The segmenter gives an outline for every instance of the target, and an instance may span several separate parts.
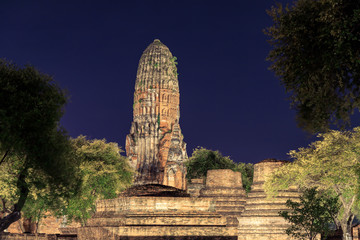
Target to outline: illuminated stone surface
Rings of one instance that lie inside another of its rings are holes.
[[[236,226],[232,226],[228,218],[216,213],[214,202],[209,198],[171,197],[161,197],[149,196],[147,197],[120,197],[116,199],[98,201],[95,215],[90,219],[85,227],[79,228],[77,232],[79,240],[118,239],[147,239],[152,236],[152,239],[218,239],[237,239],[236,234]]]
[[[136,171],[135,184],[161,184],[176,187],[182,189],[186,188],[185,176],[186,171],[183,165],[183,161],[187,160],[186,145],[184,142],[179,123],[180,114],[179,107],[179,88],[176,64],[176,60],[166,46],[156,39],[153,43],[149,45],[143,53],[140,59],[136,78],[133,109],[133,120],[130,131],[126,138],[126,153],[130,160],[131,164]]]
[[[273,159],[268,159],[254,165],[254,178],[251,191],[248,195],[246,199],[245,209],[243,213],[237,217],[239,222],[238,229],[238,240],[287,240],[292,239],[285,233],[285,229],[289,227],[289,225],[284,218],[280,217],[278,213],[283,210],[288,210],[285,204],[288,199],[295,201],[299,199],[299,193],[295,188],[291,188],[285,191],[281,191],[275,199],[267,199],[263,187],[264,182],[269,175],[282,165],[287,163],[287,161],[281,161]]]
[[[298,200],[298,193],[295,188],[281,192],[275,200],[267,200],[263,188],[263,183],[268,175],[284,163],[284,161],[270,160],[265,160],[255,165],[254,183],[251,192],[247,197],[242,186],[241,174],[228,169],[214,170],[208,171],[206,183],[198,195],[191,197],[168,197],[158,192],[159,196],[122,196],[116,199],[98,201],[95,215],[90,219],[85,227],[79,228],[77,232],[79,240],[104,239],[131,239],[135,240],[156,239],[223,239],[252,240],[286,240],[291,239],[284,233],[289,224],[278,215],[278,211],[287,209],[284,205],[287,199]],[[152,194],[152,191],[139,192],[139,194]],[[193,180],[197,184],[201,184],[201,180]],[[162,191],[168,191],[165,187]]]
[[[246,199],[246,194],[242,185],[241,172],[235,172],[229,169],[218,169],[216,170],[209,170],[207,173],[206,183],[205,188],[200,190],[200,197],[209,198],[213,199],[215,206],[215,211],[225,216],[232,216],[234,222],[237,222],[236,217],[240,215],[243,212]]]
[[[64,228],[60,229],[62,233],[77,235],[78,240],[98,240],[103,239],[116,240],[120,239],[133,240],[238,240],[287,240],[291,239],[284,233],[289,224],[277,214],[280,210],[286,210],[285,203],[287,199],[297,200],[299,194],[296,189],[291,189],[281,192],[278,197],[272,200],[267,200],[262,186],[266,177],[285,162],[269,159],[255,165],[254,180],[251,192],[246,196],[242,187],[241,174],[228,169],[209,170],[207,176],[205,185],[201,179],[193,180],[193,184],[197,184],[199,190],[189,198],[186,191],[167,186],[151,184],[134,186],[124,192],[117,198],[97,201],[96,212],[92,218],[88,221],[85,227],[76,228]],[[26,238],[12,238],[21,240]]]
[[[39,233],[52,234],[57,234],[61,233],[60,228],[64,226],[64,218],[59,218],[49,215],[52,213],[48,213],[46,217],[42,218],[41,223],[40,222],[38,231]],[[33,226],[29,228],[26,227],[26,221],[23,216],[22,219],[10,225],[7,231],[11,233],[23,233],[23,231],[31,233],[35,233],[35,226]],[[73,228],[75,229],[81,226],[80,224],[74,221],[69,224],[67,224],[67,228],[69,229]],[[17,238],[14,239],[18,239],[18,236]],[[32,224],[35,225],[35,223]],[[2,239],[1,236],[0,239]]]
[[[187,183],[187,193],[192,197],[199,197],[200,195],[200,191],[205,187],[203,179],[191,179],[191,181]]]

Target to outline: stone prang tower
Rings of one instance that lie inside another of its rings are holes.
[[[171,186],[182,189],[186,188],[185,176],[186,172],[183,162],[188,159],[186,151],[186,145],[183,141],[183,137],[179,123],[180,114],[179,107],[179,89],[176,58],[171,53],[168,48],[157,39],[144,50],[139,62],[136,79],[135,88],[133,110],[133,120],[130,131],[126,138],[126,153],[130,160],[131,164],[136,171],[135,184],[161,184]]]

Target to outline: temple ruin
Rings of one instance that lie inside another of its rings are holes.
[[[126,138],[126,152],[131,164],[136,171],[135,184],[119,195],[117,198],[97,201],[95,215],[82,227],[63,227],[59,229],[63,234],[45,237],[41,239],[118,240],[255,240],[291,240],[285,233],[288,224],[277,212],[287,209],[285,204],[288,199],[297,199],[299,195],[297,189],[290,189],[280,192],[276,198],[271,200],[267,199],[263,187],[264,182],[269,175],[287,162],[272,159],[268,159],[254,165],[254,180],[251,192],[247,194],[243,188],[241,173],[227,169],[209,170],[205,181],[201,179],[193,179],[187,184],[185,180],[186,172],[183,162],[187,160],[186,148],[180,128],[179,121],[179,87],[176,69],[176,60],[167,47],[157,39],[146,48],[140,59],[136,78],[133,111],[133,118],[130,131]],[[1,239],[31,239],[16,235],[8,234]]]
[[[287,224],[278,212],[286,209],[285,203],[287,199],[299,197],[296,188],[281,192],[275,200],[268,200],[263,189],[263,184],[267,176],[285,162],[271,159],[265,160],[255,165],[254,182],[251,192],[247,195],[242,185],[241,173],[227,169],[213,170],[208,171],[205,184],[201,179],[194,179],[187,185],[185,181],[186,172],[183,162],[187,160],[186,148],[179,124],[179,88],[176,65],[176,60],[166,46],[157,39],[145,49],[140,59],[136,78],[133,111],[133,120],[130,131],[126,138],[126,152],[133,167],[136,171],[135,184],[115,199],[98,201],[95,215],[88,221],[87,225],[76,230],[78,239],[83,240],[110,239],[145,240],[167,240],[171,239],[182,240],[211,240],[268,240],[272,239],[285,240],[290,239],[285,233]]]
[[[255,164],[254,181],[253,188],[247,197],[241,183],[241,174],[228,169],[212,170],[208,172],[205,184],[195,179],[195,184],[202,185],[197,195],[193,192],[188,196],[182,194],[169,196],[158,193],[162,191],[173,192],[175,188],[165,187],[155,194],[151,191],[147,193],[143,191],[129,191],[133,193],[122,195],[115,199],[98,201],[95,215],[88,222],[86,226],[77,229],[77,235],[79,240],[96,240],[103,239],[116,240],[120,239],[135,240],[167,240],[171,239],[178,240],[288,240],[293,239],[284,233],[288,225],[278,214],[279,211],[287,209],[285,205],[286,199],[298,199],[298,193],[295,188],[284,191],[272,200],[267,199],[264,193],[263,184],[266,177],[286,162],[269,159]],[[189,184],[190,189],[193,184]]]
[[[179,121],[180,114],[179,107],[179,86],[176,65],[176,60],[165,45],[157,39],[145,49],[140,59],[136,78],[133,111],[133,120],[130,131],[126,138],[126,153],[136,173],[134,186],[128,189],[116,199],[98,201],[95,214],[88,222],[86,226],[77,229],[77,235],[79,240],[114,239],[142,240],[147,239],[182,239],[252,240],[289,239],[285,232],[287,225],[284,219],[278,215],[278,211],[286,209],[285,203],[288,198],[297,198],[298,194],[294,189],[282,192],[275,200],[267,200],[263,188],[263,183],[268,175],[285,162],[269,159],[255,165],[254,181],[251,193],[247,195],[242,185],[241,173],[226,169],[212,170],[208,171],[205,184],[201,179],[193,179],[187,186],[185,181],[186,171],[183,162],[187,160],[186,148],[180,128]]]
[[[161,184],[176,187],[184,190],[186,186],[185,177],[186,171],[182,163],[187,160],[186,145],[183,140],[183,136],[179,125],[180,111],[179,105],[180,99],[178,77],[176,63],[176,59],[171,53],[168,48],[156,38],[153,43],[148,46],[143,53],[140,59],[137,72],[135,87],[133,110],[133,120],[130,131],[126,138],[126,153],[129,158],[131,164],[136,171],[136,175],[134,184],[150,184],[148,183]]]

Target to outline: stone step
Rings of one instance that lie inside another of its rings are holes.
[[[242,235],[255,234],[259,234],[263,235],[265,234],[269,234],[270,231],[272,235],[273,235],[271,239],[275,239],[277,240],[282,238],[276,238],[276,234],[282,235],[283,237],[285,230],[290,226],[284,225],[275,225],[277,226],[271,225],[270,225],[262,227],[258,225],[256,229],[252,228],[245,228],[245,226],[239,226],[238,234],[241,236]],[[256,239],[258,238],[254,238],[252,239]]]
[[[247,217],[264,216],[279,216],[279,211],[283,210],[284,209],[280,209],[270,210],[271,209],[266,210],[262,209],[256,210],[248,210],[246,209],[241,215],[241,217]]]
[[[203,212],[205,211],[190,211],[192,212],[186,211],[181,212],[177,211],[164,211],[160,212],[138,211],[125,211],[121,212],[96,212],[93,216],[93,217],[98,218],[110,218],[141,217],[147,216],[152,217],[156,217],[160,216],[167,217],[177,216],[182,217],[187,217],[191,218],[195,217],[210,218],[214,218],[219,217],[213,212],[209,211]]]
[[[135,237],[152,237],[152,236],[156,237],[163,236],[161,237],[169,236],[169,240],[171,237],[188,236],[194,236],[199,237],[199,239],[203,236],[233,236],[237,229],[236,227],[229,227],[223,226],[205,226],[201,227],[185,226],[166,226],[161,228],[158,226],[126,226],[101,228],[91,227],[84,227],[79,229],[78,235],[79,239],[93,240],[104,239],[114,239],[114,236],[120,236],[116,239]]]
[[[273,203],[269,204],[260,203],[256,204],[247,204],[246,206],[246,210],[254,210],[261,209],[265,210],[280,209],[287,209],[285,203]]]
[[[242,212],[238,212],[224,211],[218,211],[220,212],[216,212],[224,216],[228,217],[230,216],[237,217],[242,214]]]
[[[87,223],[87,226],[152,226],[156,225],[163,226],[173,225],[172,226],[180,225],[185,226],[185,225],[192,226],[221,226],[226,225],[226,218],[220,216],[212,217],[205,217],[197,216],[189,217],[167,216],[159,216],[153,217],[143,215],[145,216],[125,216],[122,218],[90,218]]]
[[[299,192],[295,191],[280,191],[276,197],[299,197]],[[267,194],[263,191],[251,191],[248,195],[247,199],[251,198],[256,197],[267,197]]]
[[[199,198],[207,199],[211,198],[212,201],[227,202],[227,201],[232,202],[241,202],[245,203],[246,201],[246,197],[242,196],[234,195],[226,195],[218,196],[220,195],[216,195],[212,196],[202,196]]]
[[[244,190],[241,188],[205,188],[200,191],[200,196],[228,196],[242,196],[245,198],[246,195]]]
[[[215,203],[218,207],[218,205],[221,206],[244,206],[245,204],[245,202],[243,201],[239,202],[241,201],[215,201]]]
[[[207,211],[211,205],[211,199],[205,198],[174,197],[118,197],[120,198],[101,200],[97,201],[97,205],[96,206],[97,212],[101,212],[114,211],[118,212],[129,211],[175,211],[180,209],[185,212],[194,211]]]
[[[264,197],[255,197],[247,199],[246,204],[246,205],[253,204],[259,204],[257,203],[269,204],[284,203],[289,199],[291,199],[293,201],[298,201],[298,198],[296,197],[288,197],[278,198],[268,199]]]
[[[231,211],[242,212],[244,211],[244,207],[242,206],[235,207],[233,206],[216,206],[215,209],[216,212],[223,211]]]

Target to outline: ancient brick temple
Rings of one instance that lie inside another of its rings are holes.
[[[136,184],[120,194],[117,198],[97,201],[95,214],[88,221],[84,227],[68,226],[59,228],[61,222],[57,220],[48,225],[45,232],[54,233],[60,232],[63,234],[53,234],[38,236],[10,233],[0,235],[0,239],[17,240],[41,239],[46,240],[54,239],[81,240],[295,240],[286,234],[285,229],[290,226],[277,212],[288,210],[285,204],[288,199],[297,201],[299,197],[298,189],[294,186],[282,191],[273,199],[268,199],[264,190],[264,184],[268,177],[281,166],[290,162],[271,159],[266,159],[254,165],[254,180],[250,191],[247,195],[243,189],[241,173],[226,169],[208,170],[205,183],[203,179],[193,179],[186,187],[185,180],[186,171],[182,163],[187,159],[186,148],[179,124],[179,90],[176,69],[176,60],[172,55],[167,47],[157,39],[147,47],[140,59],[134,93],[134,117],[129,134],[126,139],[126,151],[133,166],[137,171]]]
[[[180,114],[179,107],[179,89],[176,59],[165,45],[157,39],[146,48],[141,57],[139,62],[136,79],[135,88],[133,110],[133,120],[130,131],[126,138],[126,153],[130,160],[131,164],[136,171],[135,184],[161,184],[171,186],[182,189],[186,187],[185,177],[186,171],[183,165],[183,161],[187,160],[186,145],[184,142],[179,123]]]
[[[113,240],[232,240],[295,240],[285,234],[285,230],[289,225],[283,218],[278,215],[279,211],[287,209],[285,203],[287,199],[297,200],[299,194],[295,188],[280,192],[276,198],[271,200],[267,199],[263,188],[263,184],[267,177],[286,162],[268,159],[254,165],[254,181],[251,192],[247,196],[242,186],[241,173],[227,169],[209,170],[207,176],[205,184],[198,179],[193,182],[199,186],[193,187],[193,183],[189,184],[188,188],[190,196],[179,194],[182,190],[162,185],[161,191],[168,194],[154,194],[142,190],[147,190],[146,185],[140,186],[135,186],[135,191],[120,195],[118,198],[98,201],[95,214],[87,223],[85,227],[78,228],[75,233],[79,240],[98,240],[102,239]]]

